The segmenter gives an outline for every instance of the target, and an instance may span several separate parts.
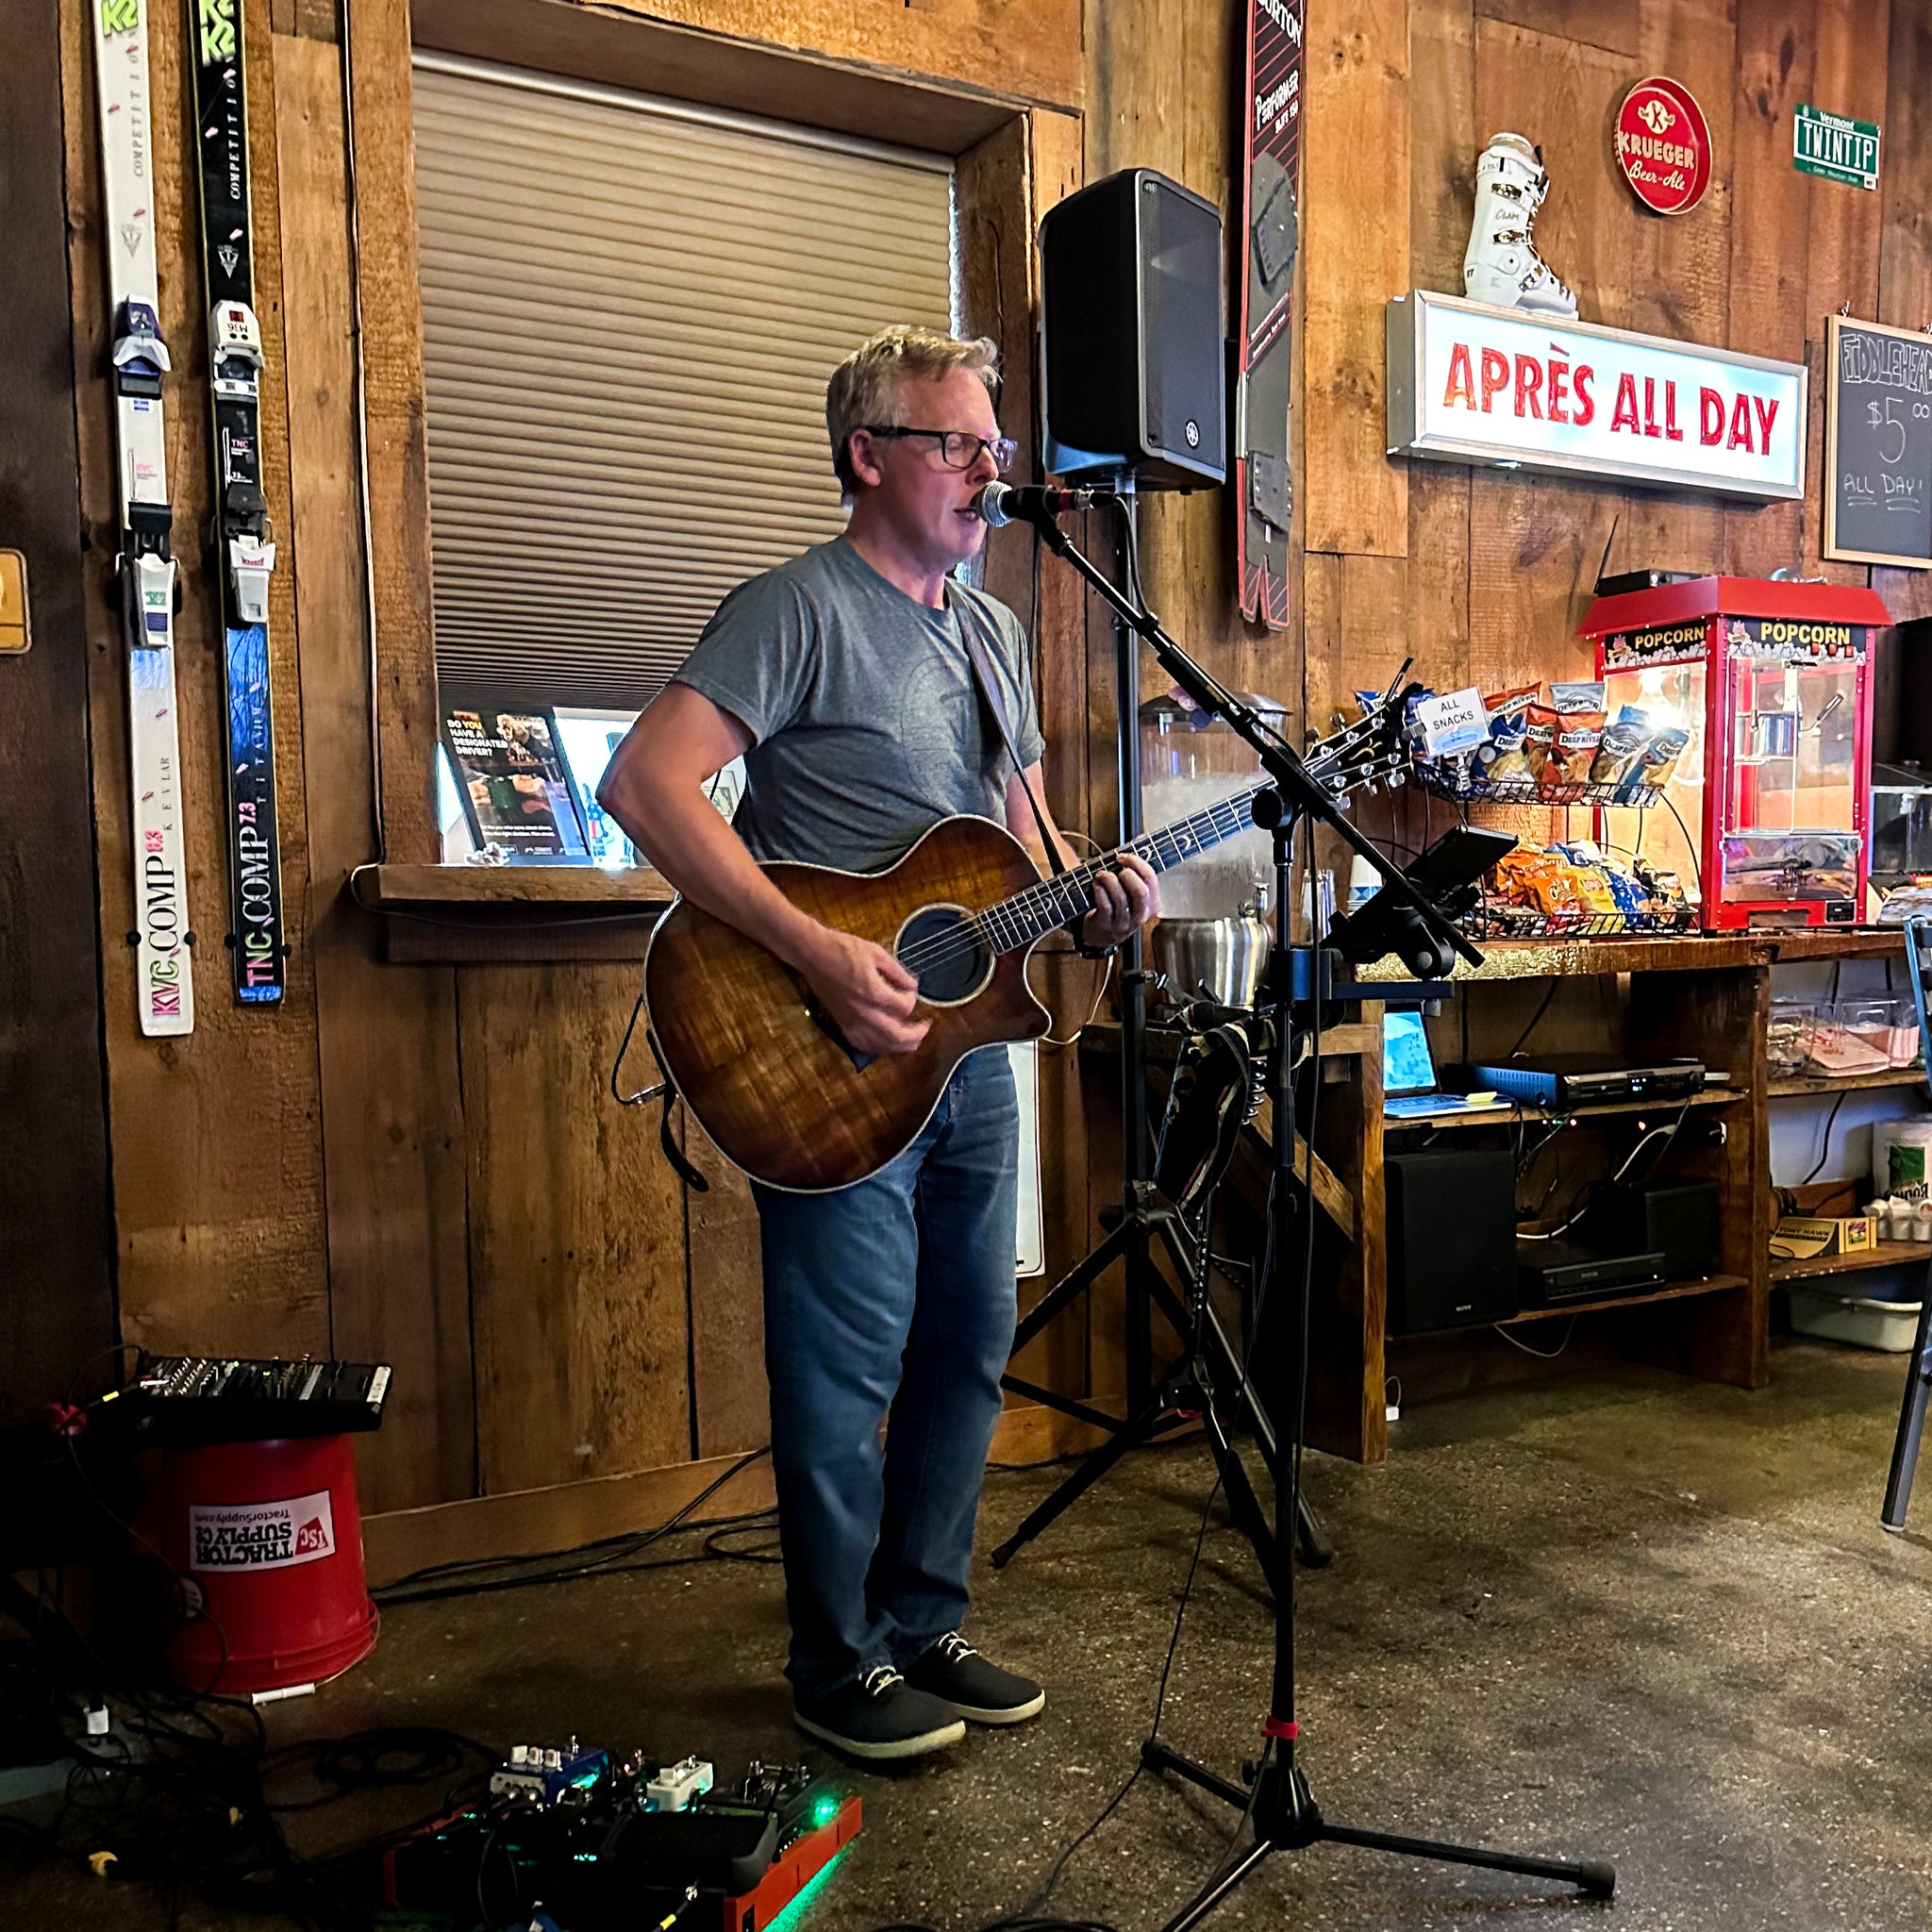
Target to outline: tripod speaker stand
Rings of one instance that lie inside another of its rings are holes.
[[[1290,1257],[1299,1191],[1293,1168],[1296,1070],[1302,1036],[1311,1032],[1316,1068],[1324,1006],[1344,994],[1333,980],[1339,954],[1297,952],[1288,935],[1292,841],[1298,824],[1323,824],[1374,868],[1386,884],[1348,926],[1357,964],[1396,949],[1421,982],[1446,974],[1457,954],[1478,966],[1482,959],[1440,908],[1337,810],[1330,794],[1276,733],[1183,652],[1146,608],[1124,593],[1080,554],[1043,509],[1036,524],[1045,540],[1153,650],[1165,672],[1199,705],[1224,720],[1254,746],[1275,787],[1255,800],[1254,815],[1273,832],[1275,934],[1269,967],[1267,1014],[1274,1026],[1268,1082],[1274,1120],[1269,1277],[1260,1291],[1287,1303],[1292,1358],[1284,1387],[1306,1390],[1311,1257],[1299,1269]],[[1216,1874],[1163,1930],[1189,1932],[1274,1854],[1329,1842],[1545,1879],[1606,1899],[1615,1891],[1615,1871],[1606,1862],[1549,1858],[1330,1823],[1320,1810],[1298,1756],[1299,1726],[1295,1714],[1295,1607],[1291,1530],[1298,1504],[1303,1416],[1299,1401],[1274,1461],[1273,1557],[1257,1541],[1264,1568],[1276,1561],[1286,1573],[1274,1594],[1274,1662],[1262,1756],[1252,1786],[1244,1788],[1153,1740],[1142,1748],[1149,1768],[1174,1773],[1226,1803],[1252,1822],[1254,1840],[1232,1865]],[[1425,999],[1449,990],[1425,984],[1407,991]]]
[[[1205,1429],[1234,1514],[1257,1549],[1271,1589],[1286,1588],[1286,1575],[1265,1517],[1230,1437],[1232,1426],[1246,1424],[1272,1468],[1277,1453],[1276,1430],[1209,1294],[1215,1258],[1211,1249],[1212,1198],[1247,1117],[1248,1063],[1254,1052],[1239,1009],[1219,1009],[1229,1018],[1210,1035],[1202,1058],[1215,1052],[1224,1064],[1205,1105],[1219,1129],[1213,1145],[1191,1167],[1178,1206],[1155,1183],[1131,1181],[1129,1201],[1108,1238],[1038,1304],[1016,1333],[1015,1349],[1024,1345],[1135,1243],[1158,1241],[1187,1292],[1185,1306],[1158,1271],[1149,1270],[1148,1295],[1186,1345],[1183,1358],[1124,1420],[1116,1420],[1008,1374],[1005,1384],[1072,1413],[1091,1412],[1109,1435],[991,1555],[997,1568],[1051,1524],[1132,1449],[1149,1443],[1179,1421],[1198,1420]],[[1318,1567],[1333,1559],[1333,1548],[1304,1501],[1297,1512],[1296,1532],[1304,1562]],[[1159,1155],[1166,1158],[1183,1076],[1178,1070],[1170,1090]],[[1161,1157],[1158,1179],[1166,1182],[1171,1161]]]
[[[1158,1241],[1194,1301],[1195,1266],[1188,1235],[1150,1177],[1146,1059],[1146,985],[1139,933],[1122,948],[1121,1002],[1123,1200],[1101,1214],[1106,1237],[1031,1308],[1016,1329],[1012,1358],[1119,1262],[1124,1270],[1127,1414],[1124,1420],[1010,1372],[1003,1377],[1003,1388],[1104,1432],[1108,1438],[991,1556],[1001,1569],[1132,1449],[1145,1445],[1175,1423],[1197,1414],[1207,1420],[1211,1442],[1224,1443],[1226,1421],[1213,1413],[1215,1390],[1239,1392],[1239,1408],[1272,1458],[1275,1431],[1205,1291],[1210,1262],[1205,1235],[1200,1242],[1198,1309],[1183,1306],[1155,1264],[1151,1250]],[[1116,704],[1119,841],[1126,844],[1141,834],[1138,728],[1140,696],[1138,638],[1124,619],[1117,623]],[[1150,1366],[1149,1323],[1157,1307],[1189,1349],[1184,1364],[1156,1386]],[[1294,1526],[1304,1561],[1315,1568],[1333,1560],[1334,1547],[1304,1500],[1298,1499]],[[1118,493],[1124,516],[1133,516],[1130,480],[1123,476]],[[1051,520],[1041,530],[1055,549],[1066,541]],[[1264,1558],[1272,1583],[1275,1565]]]

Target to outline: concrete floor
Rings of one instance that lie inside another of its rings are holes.
[[[1614,1906],[1578,1904],[1559,1889],[1326,1845],[1275,1858],[1209,1923],[1366,1932],[1586,1920],[1630,1932],[1757,1932],[1757,1928],[1925,1932],[1932,1915],[1932,1472],[1907,1538],[1884,1536],[1875,1522],[1903,1373],[1902,1359],[1785,1342],[1771,1390],[1752,1396],[1636,1368],[1518,1388],[1408,1411],[1395,1427],[1391,1460],[1373,1470],[1311,1457],[1307,1486],[1341,1554],[1302,1585],[1302,1755],[1324,1809],[1344,1822],[1615,1861],[1621,1880]],[[971,1634],[990,1652],[1045,1678],[1051,1698],[1042,1719],[898,1775],[857,1774],[868,1829],[811,1904],[802,1932],[858,1932],[893,1919],[963,1931],[1019,1904],[1130,1769],[1146,1724],[1208,1475],[1199,1445],[1181,1443],[1138,1456],[1001,1575],[986,1573]],[[278,1737],[395,1723],[443,1724],[495,1741],[578,1735],[673,1757],[695,1749],[726,1768],[798,1751],[778,1675],[783,1629],[776,1571],[714,1564],[393,1611],[374,1658],[314,1700],[275,1712]],[[1216,1516],[1162,1726],[1174,1743],[1228,1771],[1254,1747],[1268,1681],[1271,1622],[1246,1548]],[[1052,1907],[1140,1932],[1163,1922],[1223,1856],[1235,1817],[1187,1787],[1145,1776],[1068,1871]],[[131,1893],[42,1874],[13,1890],[12,1925],[161,1924]],[[1008,1531],[1059,1473],[992,1475],[981,1521],[988,1545]]]

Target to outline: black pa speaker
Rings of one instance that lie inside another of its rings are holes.
[[[1515,1205],[1515,1165],[1509,1151],[1424,1151],[1387,1155],[1385,1162],[1387,1232],[1388,1332],[1402,1335],[1504,1321],[1519,1312]]]
[[[1190,488],[1222,483],[1225,474],[1225,391],[1221,218],[1214,205],[1152,170],[1131,169],[1104,178],[1058,204],[1041,223],[1042,390],[1048,471],[1059,476],[1092,480],[1130,472],[1139,488]]]

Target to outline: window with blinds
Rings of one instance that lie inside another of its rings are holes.
[[[951,160],[449,56],[418,52],[414,78],[437,665],[445,691],[521,706],[641,707],[678,664],[720,599],[742,579],[837,533],[844,522],[823,426],[824,382],[857,341],[894,321],[949,327],[955,308]]]

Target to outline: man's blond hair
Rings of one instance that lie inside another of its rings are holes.
[[[879,331],[853,351],[835,371],[826,388],[825,419],[835,473],[848,499],[859,485],[851,464],[849,442],[854,431],[870,425],[913,426],[903,422],[899,387],[902,378],[934,379],[962,368],[974,372],[996,401],[998,392],[998,349],[991,338],[960,339],[919,325],[895,325]]]

